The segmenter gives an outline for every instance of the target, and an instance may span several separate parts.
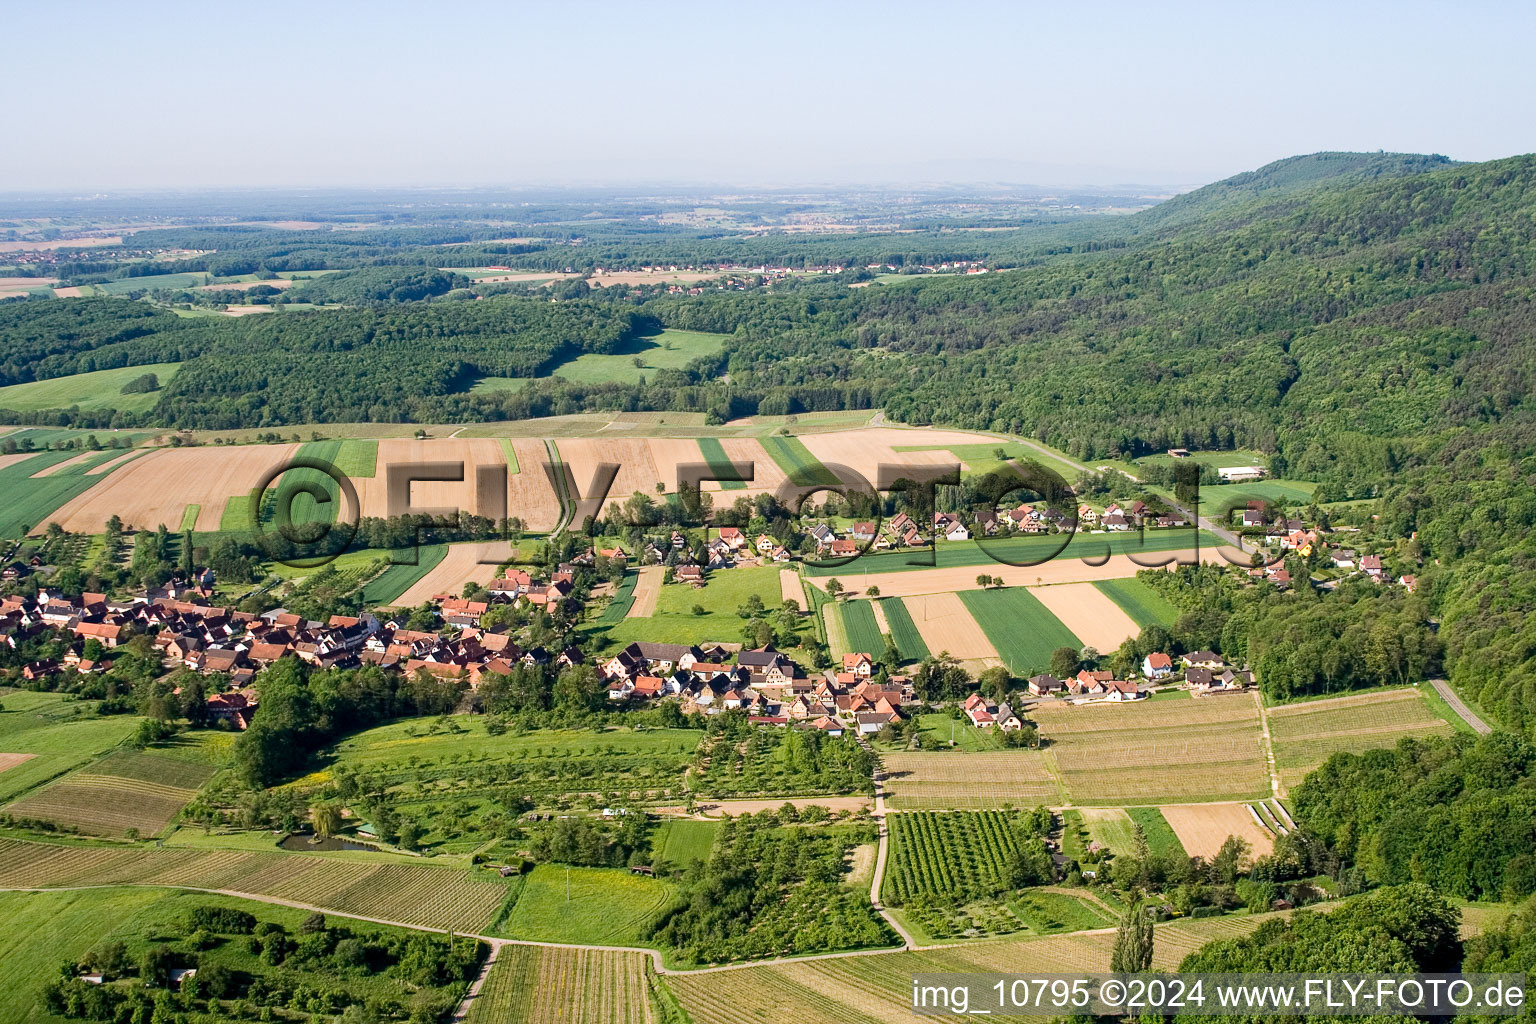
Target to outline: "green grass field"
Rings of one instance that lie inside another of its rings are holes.
[[[725,451],[719,438],[701,438],[697,441],[704,460],[718,475],[729,475],[731,471],[730,466],[731,460]],[[721,481],[721,490],[745,490],[747,485],[743,480]]]
[[[1147,839],[1149,850],[1154,856],[1185,856],[1186,852],[1176,834],[1168,823],[1159,809],[1155,807],[1134,807],[1126,809],[1132,821],[1141,828]]]
[[[201,504],[188,504],[184,509],[178,528],[180,532],[185,533],[193,529],[201,510]]]
[[[873,602],[864,600],[838,602],[838,611],[842,618],[844,633],[850,652],[866,653],[876,658],[880,657],[884,648],[884,641],[874,617]]]
[[[612,625],[623,621],[633,604],[633,594],[639,578],[638,571],[627,571],[621,580],[611,601],[593,621],[599,625]]]
[[[96,717],[89,711],[90,706],[62,694],[8,690],[0,694],[0,752],[33,756],[0,773],[0,802],[9,802],[28,791],[87,763],[125,742],[138,729],[139,717],[123,715]]]
[[[341,438],[304,443],[299,450],[299,456],[328,462],[345,475],[352,478],[373,478],[376,473],[378,441],[374,439]]]
[[[497,933],[517,939],[595,945],[650,945],[643,932],[667,907],[676,889],[664,880],[633,875],[622,869],[575,867],[545,864],[535,867],[526,879],[516,903],[498,924]]]
[[[903,601],[898,599],[881,599],[880,606],[901,656],[904,660],[913,661],[922,660],[931,654]]]
[[[1106,554],[1124,554],[1188,549],[1195,545],[1196,531],[1190,529],[1149,530],[1143,538],[1133,533],[1074,535],[1063,545],[1063,535],[1026,536],[987,540],[985,549],[976,541],[942,541],[933,549],[906,550],[865,554],[849,565],[828,566],[805,562],[807,572],[817,577],[838,576],[851,585],[860,573],[896,572],[949,567],[987,567],[1002,560],[1015,564],[1037,564],[1053,558],[1101,557]],[[1208,531],[1198,531],[1201,550],[1216,547],[1220,542]]]
[[[676,582],[661,587],[655,613],[652,617],[622,619],[606,629],[608,646],[617,646],[640,640],[672,643],[739,642],[746,622],[736,612],[755,593],[770,610],[780,605],[782,600],[778,566],[719,569],[710,574],[703,589]],[[694,615],[693,606],[701,607],[704,614]]]
[[[1133,821],[1123,808],[1082,808],[1080,812],[1090,836],[1093,840],[1117,854],[1132,854],[1135,848]]]
[[[48,517],[67,502],[93,485],[102,481],[106,477],[85,475],[90,468],[123,455],[122,451],[109,449],[92,455],[83,461],[56,471],[45,477],[32,479],[34,474],[80,456],[81,451],[54,451],[44,452],[0,468],[0,493],[11,495],[0,507],[0,537],[15,537],[32,528],[48,522]]]
[[[1316,485],[1310,482],[1286,480],[1265,480],[1263,481],[1200,487],[1200,514],[1218,521],[1233,510],[1243,510],[1250,500],[1283,501],[1293,508],[1310,502]]]
[[[797,438],[774,435],[761,437],[760,442],[766,453],[797,486],[821,485],[832,487],[839,487],[839,481]]]
[[[499,441],[508,467],[508,473],[512,475],[519,474],[521,469],[517,454],[510,440],[511,439],[503,438]]]
[[[1253,465],[1268,467],[1268,456],[1256,451],[1247,450],[1203,451],[1191,451],[1189,458],[1175,459],[1165,454],[1146,456],[1135,461],[1140,464],[1174,464],[1190,462],[1209,465],[1218,469]]]
[[[124,395],[120,391],[124,385],[147,373],[157,374],[162,390],[179,369],[179,361],[96,371],[8,386],[0,387],[0,408],[21,411],[34,411],[78,407],[84,410],[107,408],[135,412],[151,409],[161,397],[159,391]]]
[[[1096,581],[1093,585],[1108,597],[1142,628],[1156,624],[1170,629],[1180,614],[1174,605],[1144,582],[1133,578]]]
[[[997,590],[960,592],[961,599],[1014,676],[1022,678],[1048,670],[1052,651],[1060,647],[1082,648],[1081,641],[1023,586]]]
[[[948,748],[953,740],[956,749],[963,751],[991,751],[1004,749],[995,729],[979,729],[963,719],[956,719],[947,714],[931,713],[917,716],[917,729],[922,738],[922,750]]]
[[[365,586],[362,595],[364,605],[369,607],[389,605],[440,563],[447,554],[448,546],[441,543],[420,545],[416,552],[417,565],[392,564]],[[400,553],[398,557],[408,557],[408,553]]]
[[[666,865],[670,867],[685,868],[695,859],[705,862],[709,860],[711,850],[719,830],[719,822],[688,819],[672,819],[664,821],[658,828],[654,840],[652,865]]]
[[[640,375],[653,375],[660,370],[682,370],[696,359],[719,353],[729,335],[667,329],[658,334],[634,340],[613,354],[586,353],[555,367],[547,375],[582,384],[631,383]],[[474,393],[516,391],[528,383],[528,378],[484,377],[476,381],[470,390]]]
[[[150,291],[158,289],[190,289],[215,281],[211,276],[203,272],[188,272],[125,278],[101,283],[90,286],[100,294],[112,296],[125,295],[135,291]]]

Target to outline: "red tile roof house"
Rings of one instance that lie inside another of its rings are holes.
[[[1165,653],[1159,652],[1152,652],[1145,657],[1142,664],[1143,674],[1150,679],[1159,680],[1172,675],[1173,669],[1171,657]]]

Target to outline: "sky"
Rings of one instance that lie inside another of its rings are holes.
[[[952,182],[1191,186],[1300,153],[1332,149],[1431,152],[1477,161],[1536,150],[1536,102],[1526,50],[1536,33],[1536,5],[1520,0],[1447,4],[1042,3],[607,3],[263,2],[255,5],[0,1],[9,100],[0,109],[0,191],[319,186],[720,184],[755,185]]]

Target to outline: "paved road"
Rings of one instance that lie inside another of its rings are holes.
[[[1486,735],[1492,732],[1491,728],[1467,706],[1444,679],[1433,679],[1429,681],[1438,693],[1450,706],[1462,718],[1479,734]]]

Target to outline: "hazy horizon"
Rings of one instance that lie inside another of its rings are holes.
[[[394,5],[272,3],[235,12],[168,2],[144,8],[89,4],[9,10],[12,81],[34,83],[36,97],[8,107],[0,192],[351,188],[754,187],[998,183],[1052,187],[1189,188],[1295,154],[1327,150],[1423,152],[1476,161],[1529,152],[1536,106],[1523,71],[1536,10],[1512,3],[1471,4],[1452,20],[1430,5],[1369,5],[1342,12],[1325,5],[1292,5],[1283,15],[1196,4],[1157,9],[1109,4],[1088,17],[1048,5],[979,5],[956,13],[903,4],[728,10],[687,3],[644,8],[598,3],[573,14],[549,7],[467,4],[442,12]]]

